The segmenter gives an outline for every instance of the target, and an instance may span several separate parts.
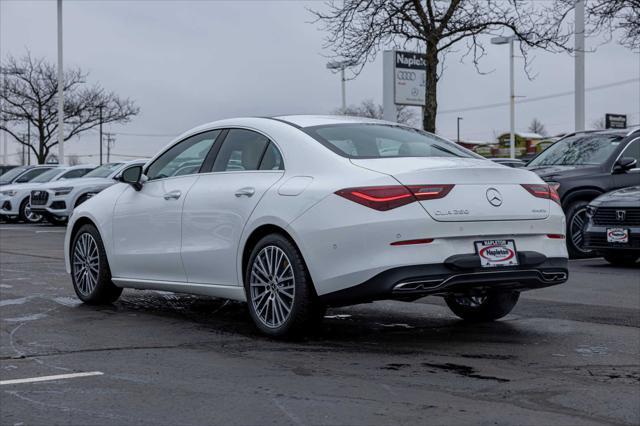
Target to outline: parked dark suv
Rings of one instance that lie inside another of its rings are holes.
[[[567,245],[570,255],[575,258],[587,257],[595,253],[584,245],[583,231],[586,219],[586,208],[590,201],[602,194],[618,188],[640,185],[640,129],[630,130],[610,130],[573,133],[566,136],[556,142],[528,163],[527,168],[535,172],[556,188],[561,198],[561,202],[567,218]]]

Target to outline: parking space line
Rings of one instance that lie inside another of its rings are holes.
[[[75,373],[56,375],[36,377],[30,378],[18,379],[6,380],[0,381],[0,385],[4,385],[17,384],[38,382],[58,380],[66,379],[83,377],[96,376],[102,375],[105,373],[97,371],[92,372]]]

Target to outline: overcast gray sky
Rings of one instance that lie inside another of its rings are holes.
[[[89,79],[136,101],[142,111],[130,124],[105,129],[117,133],[114,153],[150,156],[170,141],[171,137],[154,135],[176,135],[196,125],[226,117],[302,113],[327,113],[340,105],[340,78],[325,68],[327,51],[323,49],[323,32],[311,20],[307,7],[323,7],[321,2],[275,1],[76,1],[64,0],[64,65],[77,66],[90,73]],[[490,46],[481,68],[492,73],[480,76],[470,63],[461,63],[454,54],[447,61],[447,69],[439,84],[438,134],[455,138],[457,116],[463,117],[461,134],[465,140],[491,139],[508,128],[508,107],[458,112],[450,111],[508,100],[508,50],[506,46]],[[30,1],[0,0],[0,54],[20,56],[28,49],[35,55],[56,62],[56,1]],[[516,94],[529,98],[573,90],[573,57],[536,51],[533,70],[537,77],[529,82],[520,66],[516,68]],[[587,55],[586,88],[640,78],[640,55],[611,42]],[[640,123],[640,82],[586,92],[586,121],[588,126],[607,112],[626,113],[631,123]],[[573,96],[565,96],[516,106],[517,130],[525,130],[534,117],[541,120],[551,134],[573,130]],[[347,101],[351,104],[367,99],[382,102],[382,57],[366,66],[363,72],[347,85]],[[67,144],[66,154],[93,154],[98,150],[98,133],[89,132]],[[588,47],[596,47],[600,40],[587,40]]]

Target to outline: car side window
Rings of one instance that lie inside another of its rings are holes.
[[[220,132],[216,130],[195,135],[184,140],[173,146],[159,157],[147,168],[146,175],[150,181],[165,178],[198,173],[206,157]]]
[[[627,146],[621,155],[621,157],[628,157],[635,158],[637,161],[635,168],[640,168],[640,154],[640,139],[636,139]]]
[[[259,164],[269,140],[265,136],[253,131],[242,129],[231,129],[224,140],[213,166],[213,172],[258,170]]]
[[[273,142],[269,142],[268,146],[262,158],[259,169],[262,170],[284,170],[284,166],[282,157],[278,149]]]
[[[83,176],[91,170],[92,169],[75,169],[67,172],[60,177],[60,179],[69,179],[78,178]]]

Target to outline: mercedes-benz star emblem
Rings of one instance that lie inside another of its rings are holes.
[[[497,189],[493,188],[489,188],[486,192],[486,197],[488,201],[492,206],[497,207],[501,206],[503,201],[502,195],[501,194]]]

